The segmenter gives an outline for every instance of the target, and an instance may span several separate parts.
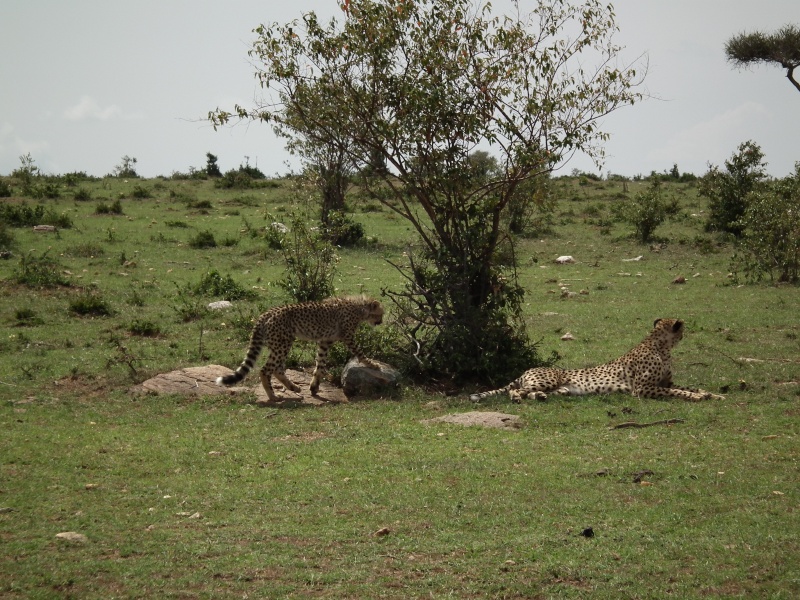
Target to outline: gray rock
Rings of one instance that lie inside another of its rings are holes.
[[[374,361],[380,368],[370,367],[353,358],[347,364],[342,373],[342,385],[344,393],[348,396],[384,394],[389,393],[399,387],[401,375],[398,371],[389,365],[378,361]]]

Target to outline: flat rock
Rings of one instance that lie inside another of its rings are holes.
[[[189,367],[158,375],[135,387],[130,391],[136,394],[151,394],[158,395],[175,394],[200,396],[209,395],[234,395],[248,390],[236,387],[226,388],[215,383],[216,378],[233,372],[228,368],[220,365],[210,365],[198,367]]]
[[[466,426],[479,426],[493,428],[516,430],[522,428],[522,422],[520,416],[496,412],[473,411],[464,413],[455,413],[421,421],[423,424],[447,423],[456,424]]]
[[[233,370],[220,365],[208,365],[199,367],[189,367],[158,375],[132,388],[130,392],[135,395],[166,395],[170,394],[196,396],[215,395],[235,396],[245,394],[255,394],[257,404],[268,404],[266,393],[261,385],[257,372],[251,373],[245,381],[252,381],[252,385],[244,385],[229,387],[217,385],[216,378],[231,374]],[[273,378],[272,385],[279,402],[284,401],[303,404],[320,405],[330,402],[348,402],[347,398],[342,390],[322,380],[317,396],[311,396],[309,389],[311,375],[300,371],[286,370],[287,377],[301,388],[301,392],[297,393],[287,390]]]

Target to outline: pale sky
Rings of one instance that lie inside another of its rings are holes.
[[[29,152],[44,173],[60,174],[79,170],[98,177],[111,172],[124,155],[137,158],[139,175],[153,177],[205,166],[205,152],[217,154],[222,171],[238,167],[246,158],[269,176],[299,168],[267,125],[242,125],[214,132],[204,119],[210,109],[231,108],[236,102],[250,107],[258,93],[247,51],[255,37],[251,30],[262,23],[289,21],[313,10],[325,21],[339,13],[336,0],[136,0],[3,0],[0,16],[0,173],[5,176],[20,165],[19,156]],[[754,140],[765,154],[770,175],[789,176],[800,157],[800,94],[786,79],[785,70],[773,65],[737,71],[725,61],[724,41],[740,31],[774,31],[786,24],[800,25],[800,0],[619,0],[613,2],[620,31],[614,40],[625,47],[623,56],[631,61],[645,52],[650,60],[645,87],[654,98],[611,114],[602,125],[611,136],[602,170],[580,155],[561,169],[632,175],[668,170],[676,163],[681,172],[705,173],[709,163],[721,165],[743,141]],[[520,0],[524,13],[535,7],[533,0]]]

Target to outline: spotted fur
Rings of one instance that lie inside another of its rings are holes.
[[[695,401],[723,397],[705,391],[674,386],[672,382],[671,360],[670,351],[682,339],[685,327],[681,320],[671,319],[656,319],[652,332],[639,344],[620,358],[594,368],[571,370],[550,367],[530,369],[517,379],[502,388],[472,395],[471,399],[476,402],[488,397],[508,393],[512,401],[518,402],[527,397],[545,400],[548,392],[563,395],[580,395],[622,392],[636,396],[653,398],[672,397]]]
[[[310,387],[312,394],[317,394],[321,375],[325,367],[328,351],[333,342],[342,341],[351,353],[366,365],[375,365],[373,361],[364,357],[354,340],[356,329],[363,322],[376,326],[382,322],[384,311],[380,302],[364,296],[352,296],[339,298],[331,298],[318,302],[308,302],[277,307],[262,314],[255,323],[246,357],[233,374],[217,378],[216,384],[230,386],[242,381],[253,368],[264,346],[270,350],[268,360],[260,372],[261,382],[270,402],[277,400],[271,384],[272,375],[290,391],[299,392],[300,388],[285,376],[285,361],[295,339],[317,341],[316,363]]]

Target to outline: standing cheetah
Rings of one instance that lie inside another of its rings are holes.
[[[623,356],[603,365],[588,369],[568,370],[557,368],[534,368],[527,371],[520,377],[502,388],[472,395],[470,400],[479,401],[487,397],[508,393],[512,401],[519,402],[527,396],[543,400],[547,398],[547,391],[562,395],[580,395],[625,392],[635,396],[652,398],[673,397],[696,401],[712,398],[724,399],[724,397],[701,390],[673,386],[672,379],[670,350],[682,339],[684,331],[684,321],[673,319],[657,319],[654,323],[654,329],[643,341]]]
[[[245,359],[233,374],[217,378],[216,384],[230,386],[242,381],[253,368],[264,346],[270,350],[269,358],[260,372],[261,382],[270,403],[277,400],[271,384],[271,377],[275,376],[288,390],[299,392],[300,388],[285,376],[285,361],[295,339],[317,341],[316,365],[310,385],[311,394],[317,394],[320,378],[324,369],[329,348],[335,341],[342,341],[353,355],[368,366],[376,366],[373,361],[364,357],[354,340],[356,329],[363,321],[373,325],[381,324],[384,310],[380,302],[364,296],[353,296],[339,298],[329,298],[320,302],[308,302],[276,307],[262,314],[257,320],[252,333],[250,345]]]

